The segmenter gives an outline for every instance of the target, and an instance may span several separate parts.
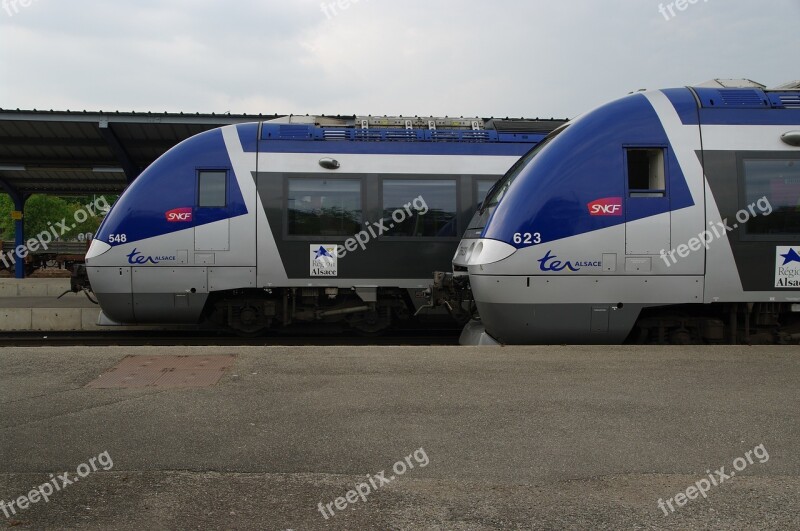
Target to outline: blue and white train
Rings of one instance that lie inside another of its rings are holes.
[[[794,82],[772,91],[748,81],[717,81],[698,86],[636,93],[593,110],[554,131],[497,184],[471,222],[453,261],[454,275],[467,275],[480,318],[464,329],[463,344],[619,343],[625,340],[658,343],[797,342],[800,337],[800,95],[800,84]]]
[[[301,322],[336,323],[367,333],[379,332],[397,321],[407,320],[421,309],[431,273],[448,267],[455,246],[482,196],[519,158],[564,121],[550,120],[495,120],[435,118],[289,117],[266,122],[242,124],[211,130],[184,141],[159,158],[134,181],[109,212],[86,256],[86,274],[102,309],[101,324],[194,323],[209,321],[246,335]]]

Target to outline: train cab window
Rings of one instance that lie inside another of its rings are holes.
[[[628,178],[628,190],[630,197],[662,197],[666,196],[665,160],[663,148],[647,149],[640,149],[627,149],[626,154]]]
[[[384,235],[391,237],[454,237],[458,235],[457,218],[457,188],[455,180],[401,179],[385,179],[383,183],[383,216],[386,226],[393,225]]]
[[[224,208],[226,205],[227,189],[227,172],[218,170],[210,171],[202,170],[198,172],[198,207],[205,208]]]
[[[332,179],[288,178],[287,232],[291,236],[351,236],[361,231],[362,222],[361,179]]]
[[[771,212],[767,215],[758,215],[749,220],[745,227],[747,234],[768,235],[800,234],[800,159],[744,159],[744,179],[746,205],[757,205],[762,214],[768,211],[766,207],[771,206]]]
[[[488,193],[492,187],[497,182],[494,180],[477,180],[476,198],[477,204],[476,206],[481,204],[485,200]]]

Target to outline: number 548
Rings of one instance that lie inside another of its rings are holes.
[[[542,242],[541,234],[537,232],[538,233],[515,233],[513,236],[513,240],[515,244],[526,244],[530,245],[534,244],[538,244]]]

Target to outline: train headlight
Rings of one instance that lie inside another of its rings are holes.
[[[465,254],[465,257],[464,262],[468,264],[471,258],[476,247],[476,243],[474,242],[473,242],[468,249]]]
[[[517,249],[511,245],[497,240],[484,239],[475,244],[468,256],[467,265],[486,265],[501,261],[509,257],[515,253]]]
[[[88,260],[100,256],[108,251],[112,248],[109,244],[98,239],[93,239],[87,252],[85,259]]]

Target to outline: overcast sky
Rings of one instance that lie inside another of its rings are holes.
[[[749,78],[771,86],[800,77],[800,0],[696,0],[683,11],[657,0],[350,0],[347,9],[338,8],[336,0],[69,0],[0,0],[0,108],[15,108],[303,114],[384,114],[474,116],[572,117],[599,104],[639,89],[681,86],[716,78]]]

